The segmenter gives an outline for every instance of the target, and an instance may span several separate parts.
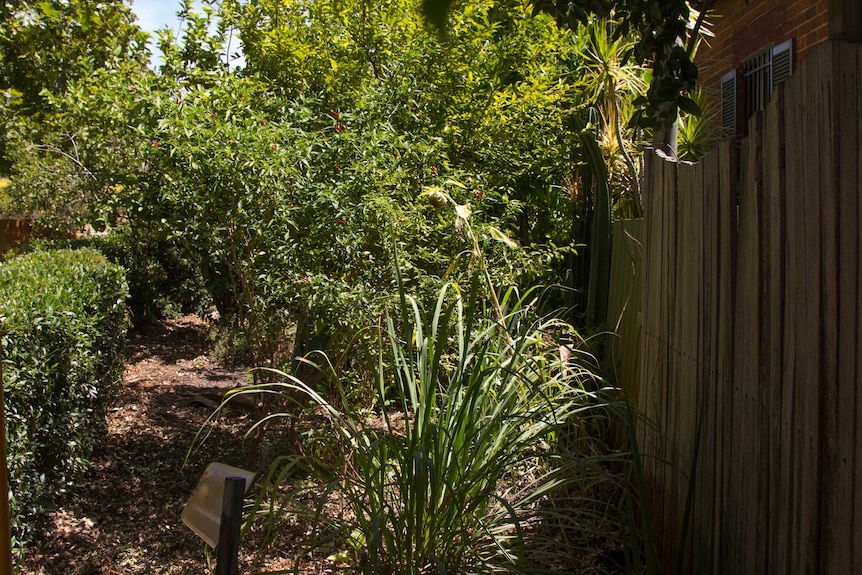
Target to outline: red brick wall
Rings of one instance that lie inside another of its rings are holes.
[[[721,75],[735,68],[744,60],[762,48],[795,38],[795,62],[803,58],[812,46],[828,39],[828,0],[718,0],[713,7],[718,15],[712,18],[715,37],[709,40],[710,47],[702,43],[695,60],[699,68],[699,83],[706,88],[718,89]]]

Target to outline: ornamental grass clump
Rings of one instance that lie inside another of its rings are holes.
[[[305,448],[305,455],[279,457],[270,470],[253,511],[276,525],[279,516],[308,522],[311,534],[296,562],[314,552],[362,573],[385,574],[526,572],[551,569],[564,544],[571,553],[578,545],[569,538],[576,527],[585,532],[580,538],[595,540],[610,506],[591,500],[585,481],[595,486],[606,481],[594,440],[582,431],[605,417],[605,391],[591,369],[588,356],[563,363],[550,335],[569,327],[557,321],[530,321],[536,290],[519,299],[513,290],[500,301],[506,316],[494,320],[478,302],[478,281],[467,298],[451,283],[440,290],[432,316],[426,317],[415,300],[401,292],[400,318],[387,317],[381,326],[376,389],[380,418],[368,418],[368,410],[351,405],[343,388],[338,408],[296,377],[279,372],[281,383],[251,390],[282,394],[299,403],[308,402],[331,428],[318,434],[316,448]]]

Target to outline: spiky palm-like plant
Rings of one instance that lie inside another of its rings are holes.
[[[622,189],[613,190],[619,199],[630,195],[634,201],[636,215],[642,211],[642,202],[637,168],[631,155],[635,151],[636,145],[631,134],[627,134],[623,127],[625,111],[636,97],[644,93],[647,83],[647,69],[626,60],[626,55],[634,45],[634,40],[621,36],[615,38],[612,32],[613,23],[603,19],[594,19],[584,26],[584,34],[580,35],[579,53],[583,59],[583,65],[579,72],[579,84],[584,93],[585,99],[596,107],[602,120],[598,139],[611,172],[611,180],[618,180],[623,183]],[[619,169],[614,175],[613,167],[621,162],[628,172],[628,177],[622,177]]]

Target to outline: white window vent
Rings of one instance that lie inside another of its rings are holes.
[[[731,138],[736,137],[737,100],[738,73],[734,70],[723,75],[721,79],[721,118],[723,133],[724,137]]]
[[[792,39],[775,46],[772,50],[772,84],[773,88],[787,79],[792,74],[793,68],[793,41]]]
[[[742,136],[738,131],[745,126],[740,120],[747,118],[757,111],[763,110],[768,103],[776,86],[786,80],[793,73],[794,57],[794,42],[792,39],[759,51],[742,62],[739,68],[724,74],[721,79],[721,117],[724,134],[728,138]]]

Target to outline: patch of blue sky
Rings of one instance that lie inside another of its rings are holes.
[[[151,67],[156,68],[161,64],[161,58],[156,45],[156,31],[166,28],[171,29],[174,35],[178,37],[181,33],[182,21],[177,14],[182,8],[181,0],[131,0],[132,11],[136,14],[138,23],[144,31],[150,33],[151,37],[149,48],[151,52]],[[237,57],[239,50],[239,40],[234,36],[230,43],[230,62],[231,68],[245,65],[241,54]],[[192,10],[202,12],[202,4],[198,1],[194,1]]]

